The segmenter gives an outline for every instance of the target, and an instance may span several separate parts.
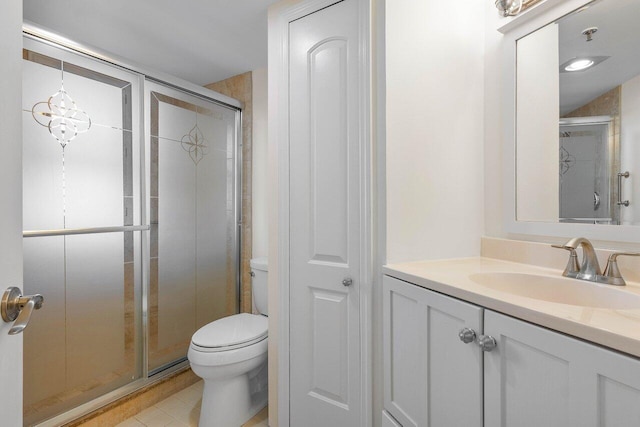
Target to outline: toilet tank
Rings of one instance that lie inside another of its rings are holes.
[[[250,263],[252,280],[252,293],[254,304],[258,312],[264,315],[268,315],[268,309],[267,305],[268,293],[267,279],[268,269],[267,257],[262,257],[251,259]]]

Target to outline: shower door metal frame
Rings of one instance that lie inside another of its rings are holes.
[[[236,268],[235,275],[235,285],[236,295],[234,312],[239,313],[241,301],[241,258],[242,202],[242,113],[240,109],[235,108],[235,143],[233,148],[234,164],[234,181],[233,185],[234,203],[234,220],[235,224],[233,238],[235,249]],[[144,361],[145,377],[163,376],[164,372],[171,369],[184,367],[188,363],[186,355],[182,358],[170,362],[154,369],[149,369],[149,326],[148,299],[151,287],[150,277],[143,279],[145,289],[143,305],[145,323],[144,321],[144,347],[145,354]],[[146,81],[193,96],[199,99],[229,108],[229,106],[217,102],[211,98],[195,94],[176,85],[144,75]],[[142,269],[147,276],[151,271],[150,240],[144,239],[146,253],[143,260],[145,264]],[[146,86],[143,84],[142,91],[146,92]],[[142,132],[143,140],[146,135]],[[144,101],[141,108],[145,108]],[[149,220],[153,215],[149,213]],[[152,153],[146,153],[152,157]],[[147,177],[147,171],[143,171]],[[162,94],[168,97],[171,95]]]
[[[140,226],[101,227],[82,229],[52,230],[43,231],[37,230],[24,232],[22,237],[31,237],[49,235],[64,235],[138,231],[142,234],[141,239],[141,305],[142,361],[141,378],[59,415],[38,424],[39,427],[52,427],[64,424],[96,410],[136,391],[158,382],[169,375],[189,366],[187,358],[149,377],[148,364],[148,300],[150,263],[149,254],[149,214],[146,210],[146,187],[145,150],[144,83],[148,81],[161,84],[235,111],[235,134],[236,140],[234,145],[235,167],[233,190],[236,228],[234,234],[236,261],[236,313],[239,309],[241,294],[241,274],[242,188],[242,109],[239,101],[198,85],[164,73],[153,71],[124,59],[83,44],[72,41],[65,37],[28,22],[23,22],[23,38],[31,39],[91,59],[137,74],[143,79],[140,88],[140,109],[137,113],[140,118],[140,174],[141,178],[140,199]]]

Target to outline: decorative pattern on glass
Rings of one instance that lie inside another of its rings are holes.
[[[575,157],[571,154],[564,147],[560,147],[560,174],[561,176],[565,174],[572,168],[576,161]]]
[[[189,133],[183,136],[181,140],[183,149],[187,152],[196,166],[202,158],[209,153],[208,141],[205,138],[196,121],[196,123]]]
[[[60,143],[63,148],[79,134],[88,131],[91,127],[91,120],[87,113],[77,107],[76,103],[68,94],[64,88],[64,83],[61,88],[55,93],[49,97],[47,101],[37,103],[31,108],[32,115],[37,123],[47,128],[52,136]]]

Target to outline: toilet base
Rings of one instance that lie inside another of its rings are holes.
[[[239,427],[254,416],[267,405],[268,398],[267,375],[267,364],[265,362],[247,374],[226,379],[211,381],[205,380],[200,417],[199,427]]]

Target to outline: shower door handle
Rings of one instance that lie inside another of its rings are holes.
[[[617,174],[618,196],[617,205],[619,206],[623,206],[628,207],[630,203],[629,200],[622,200],[622,178],[629,178],[630,174],[627,170],[626,172]]]
[[[23,332],[29,322],[32,312],[42,307],[44,300],[43,296],[39,294],[28,296],[22,296],[20,288],[14,287],[9,287],[5,292],[0,302],[0,315],[5,322],[15,322],[9,331],[9,335],[14,335]]]

